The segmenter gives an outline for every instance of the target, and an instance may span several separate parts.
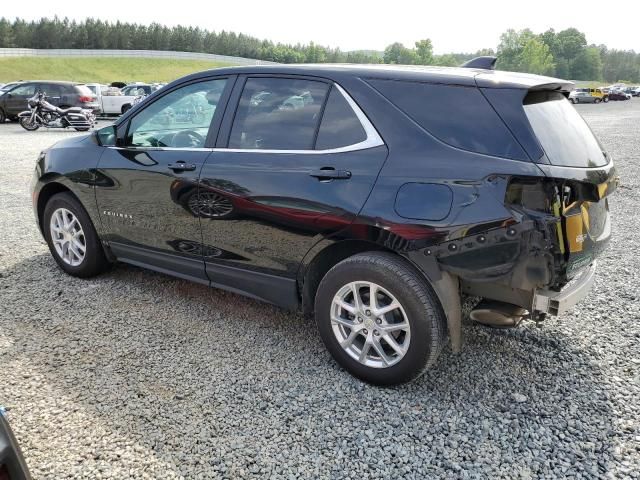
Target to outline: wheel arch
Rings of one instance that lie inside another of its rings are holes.
[[[377,251],[393,252],[373,242],[361,240],[341,240],[343,241],[333,242],[322,246],[309,253],[303,262],[304,266],[300,270],[298,277],[299,289],[301,300],[301,304],[304,314],[309,315],[313,313],[315,297],[318,287],[322,279],[331,268],[343,260],[358,253]]]
[[[44,234],[43,216],[46,205],[51,197],[59,193],[68,192],[77,200],[81,203],[77,196],[73,193],[71,189],[59,182],[55,181],[52,181],[45,184],[40,190],[38,194],[36,208],[38,224],[41,232]]]
[[[304,262],[304,266],[299,273],[298,280],[302,310],[305,315],[313,314],[315,296],[322,279],[331,268],[346,258],[360,253],[371,252],[386,252],[396,255],[417,271],[434,291],[447,320],[447,328],[453,352],[457,353],[461,351],[462,345],[462,310],[460,290],[458,277],[445,271],[431,272],[418,262],[414,261],[410,255],[403,255],[393,250],[374,242],[359,240],[345,240],[338,242],[332,243],[314,251],[310,260]]]

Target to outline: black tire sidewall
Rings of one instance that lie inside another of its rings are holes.
[[[45,239],[49,247],[50,251],[56,262],[65,272],[71,275],[79,277],[88,277],[96,275],[105,269],[107,265],[103,249],[92,222],[82,205],[69,193],[59,193],[50,198],[44,209],[42,226]],[[72,266],[66,263],[61,259],[52,242],[50,227],[50,222],[52,213],[59,208],[65,208],[73,213],[78,220],[84,233],[86,246],[85,256],[81,264],[76,266]]]
[[[7,117],[3,109],[1,107],[0,109],[0,124],[6,123]]]
[[[355,376],[368,382],[382,386],[402,383],[412,380],[421,374],[430,358],[433,336],[438,334],[434,329],[434,322],[443,321],[444,315],[439,304],[434,299],[435,294],[427,293],[431,304],[426,306],[411,287],[404,284],[393,271],[378,268],[373,264],[350,264],[345,266],[339,265],[330,271],[321,283],[316,296],[315,311],[316,324],[323,342],[337,362]],[[374,368],[363,365],[348,355],[339,344],[333,332],[330,317],[332,301],[338,290],[345,285],[354,281],[368,281],[376,283],[391,293],[402,305],[410,323],[411,337],[409,348],[403,359],[395,365],[385,368]],[[421,288],[430,289],[425,283]],[[442,338],[435,341],[441,342]]]

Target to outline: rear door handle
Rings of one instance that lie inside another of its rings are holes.
[[[350,179],[352,175],[350,171],[344,170],[337,170],[331,167],[325,167],[320,169],[311,171],[309,175],[318,179],[319,180],[346,179]]]
[[[168,168],[176,172],[181,171],[193,171],[197,168],[195,164],[188,164],[182,161],[179,161],[173,164],[168,164]]]

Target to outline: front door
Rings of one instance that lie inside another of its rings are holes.
[[[368,196],[387,154],[386,148],[375,130],[355,104],[341,88],[328,82],[302,77],[279,77],[257,76],[239,80],[229,105],[217,148],[206,161],[202,169],[199,194],[193,205],[201,219],[206,270],[213,284],[220,284],[280,305],[293,305],[297,302],[295,278],[301,261],[312,246],[323,237],[335,234],[352,223]]]
[[[28,100],[35,95],[37,85],[34,83],[25,83],[16,87],[3,95],[4,104],[4,110],[8,116],[15,116],[28,109]]]
[[[106,147],[99,163],[96,197],[101,220],[104,239],[110,242],[111,250],[119,259],[194,280],[208,283],[203,264],[200,222],[190,206],[197,193],[197,182],[200,171],[211,150],[208,146],[213,144],[223,110],[220,99],[230,81],[224,77],[180,86],[158,98],[118,128],[121,147]]]

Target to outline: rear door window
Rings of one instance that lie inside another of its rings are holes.
[[[336,87],[333,87],[329,95],[324,111],[318,134],[315,149],[320,150],[338,148],[357,144],[366,140],[366,133],[359,119],[345,98]]]
[[[368,81],[371,85],[425,130],[438,139],[454,147],[473,152],[520,160],[528,160],[527,155],[501,119],[477,87],[436,84],[406,81],[373,79]]]
[[[234,119],[228,147],[234,149],[297,150],[313,150],[321,113],[329,88],[328,84],[318,81],[300,79],[260,77],[247,79],[240,100]]]
[[[524,108],[526,115],[541,146],[544,150],[551,164],[556,165],[574,167],[597,167],[606,165],[608,162],[599,143],[586,123],[576,110],[561,93],[540,91],[538,92],[531,92],[525,97]]]

